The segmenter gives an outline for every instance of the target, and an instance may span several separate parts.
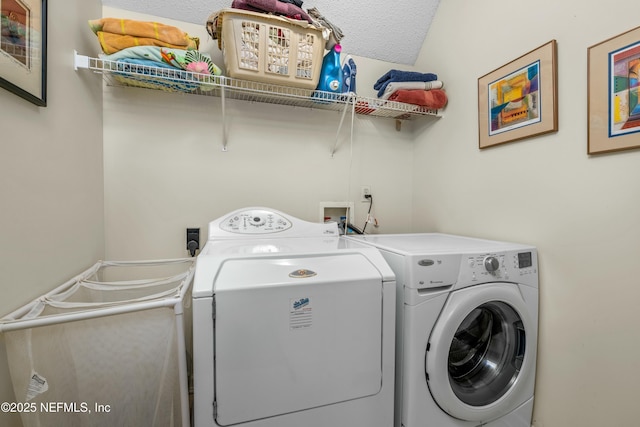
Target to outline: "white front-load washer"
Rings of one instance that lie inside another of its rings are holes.
[[[373,246],[379,249],[395,273],[397,282],[396,427],[529,427],[532,419],[537,348],[538,300],[538,273],[536,248],[525,245],[434,233],[348,236],[343,238],[347,247]]]
[[[210,223],[208,240],[197,259],[193,290],[194,426],[293,427],[363,426],[372,427],[391,427],[393,423],[394,389],[395,275],[376,248],[341,249],[337,225],[307,222],[268,208],[255,207],[235,211]]]

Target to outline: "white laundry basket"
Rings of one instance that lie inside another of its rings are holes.
[[[100,261],[86,271],[0,320],[0,330],[4,333],[13,388],[24,426],[169,426],[190,426],[187,368],[187,352],[190,347],[190,314],[191,290],[196,258],[169,260],[120,262]]]

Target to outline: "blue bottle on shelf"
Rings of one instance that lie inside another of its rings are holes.
[[[343,75],[340,58],[341,49],[341,45],[337,44],[324,56],[319,81],[316,91],[319,91],[338,94],[342,93],[343,81]],[[322,93],[314,92],[314,98],[331,100],[336,99],[336,97]]]

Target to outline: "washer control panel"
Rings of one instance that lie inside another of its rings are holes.
[[[225,231],[234,233],[245,234],[259,234],[278,233],[292,228],[292,222],[280,214],[271,211],[263,210],[246,210],[248,211],[237,212],[231,215],[220,222],[220,228]]]
[[[515,252],[509,251],[508,252],[490,253],[468,255],[466,258],[466,269],[471,275],[471,281],[484,281],[492,279],[497,279],[508,280],[523,276],[537,273],[536,264],[534,258],[535,254],[530,251]]]

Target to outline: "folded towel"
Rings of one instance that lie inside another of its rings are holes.
[[[448,100],[445,91],[442,89],[424,90],[404,90],[402,89],[395,92],[389,97],[389,101],[394,101],[416,105],[417,105],[433,109],[438,109],[442,108],[446,105]]]
[[[186,72],[182,71],[177,71],[177,73],[184,73],[184,76],[178,75],[176,79],[167,78],[162,76],[158,77],[154,70],[141,67],[138,65],[144,65],[144,60],[125,59],[120,61],[122,65],[118,69],[123,72],[114,72],[114,79],[125,85],[166,91],[169,92],[192,92],[198,89],[205,90],[210,90],[216,86],[212,85],[207,85],[185,80]]]
[[[170,64],[148,59],[123,57],[117,60],[118,64],[118,71],[114,72],[114,78],[123,84],[130,86],[149,88],[172,92],[191,92],[198,90],[205,92],[213,90],[217,87],[213,83],[207,70],[194,71],[191,75],[190,65],[197,65],[206,64],[203,62],[192,62],[188,64],[185,70],[179,69]],[[158,68],[175,70],[174,73],[167,74],[158,72]],[[197,51],[185,51],[189,53],[199,52]]]
[[[314,7],[307,9],[310,17],[314,20],[314,24],[320,27],[329,28],[331,31],[330,37],[325,47],[327,50],[331,50],[335,44],[339,44],[344,35],[341,29],[333,24],[329,21],[319,12],[317,8]]]
[[[378,90],[378,98],[383,95],[387,85],[392,82],[408,82],[412,81],[425,82],[433,81],[438,79],[437,74],[406,71],[392,69],[378,79],[374,85],[374,89]]]
[[[172,48],[184,49],[185,47],[169,43],[153,38],[138,37],[127,35],[122,35],[101,31],[97,31],[97,34],[100,45],[104,53],[108,54],[112,54],[126,48],[143,45],[167,47]],[[188,47],[190,49],[197,49],[195,44]]]
[[[290,3],[294,4],[299,7],[302,7],[303,3],[303,1],[299,0],[278,0],[285,3]]]
[[[123,58],[118,60],[118,62],[127,64],[143,66],[170,69],[176,69],[176,67],[166,63],[153,61],[153,60],[137,58]],[[126,70],[128,71],[132,71],[134,70],[141,74],[145,74],[149,73],[149,70],[133,67],[131,67]]]
[[[190,37],[187,33],[176,27],[156,22],[150,22],[112,18],[102,18],[88,21],[91,29],[97,36],[99,32],[110,33],[123,36],[130,36],[145,39],[153,39],[178,47],[182,47],[186,49],[198,49],[200,40],[196,37]]]
[[[157,46],[142,45],[144,46],[136,46],[124,49],[121,50],[113,54],[105,55],[100,55],[101,59],[116,61],[126,58],[136,59],[145,59],[147,60],[167,63],[163,57],[163,52],[166,54],[179,54],[186,51],[179,49],[165,48]]]
[[[207,64],[207,68],[210,74],[215,75],[222,75],[221,69],[212,62],[209,55],[195,50],[190,50],[178,49],[144,45],[127,48],[110,55],[101,55],[101,59],[113,61],[119,61],[125,59],[136,59],[153,61],[157,67],[160,64],[166,64],[179,69],[187,70],[191,63],[203,62]],[[144,64],[148,66],[153,64]]]
[[[418,90],[416,89],[424,90],[441,89],[443,86],[443,82],[436,80],[428,82],[390,82],[386,87],[383,94],[380,98],[383,99],[387,99],[395,92],[402,89],[407,90]]]
[[[276,0],[233,0],[231,7],[233,8],[256,11],[271,13],[288,17],[293,19],[302,20],[312,23],[311,17],[299,7],[294,4],[286,3]]]

